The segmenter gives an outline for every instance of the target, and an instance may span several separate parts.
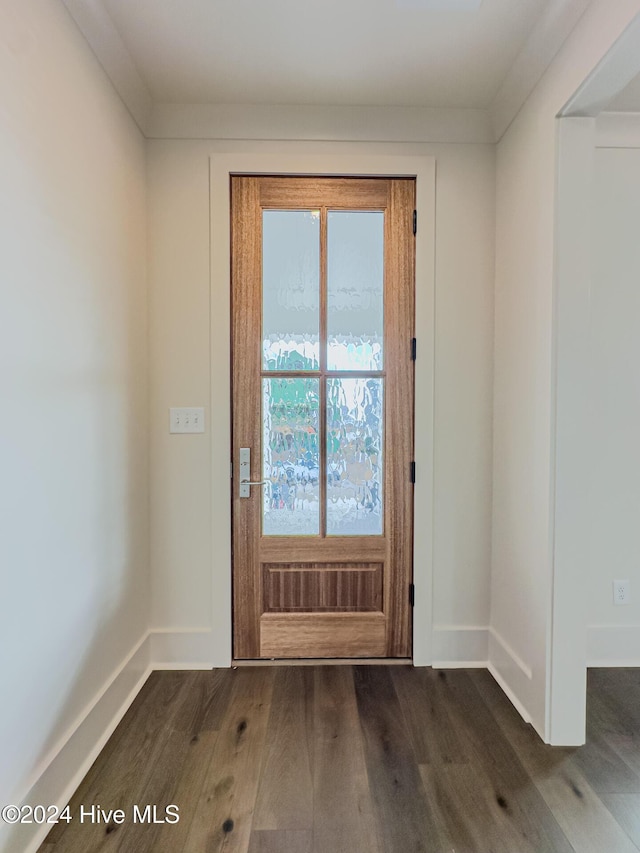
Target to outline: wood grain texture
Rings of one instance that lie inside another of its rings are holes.
[[[386,618],[381,613],[324,613],[302,614],[295,613],[281,614],[269,613],[262,616],[260,627],[261,638],[260,645],[262,656],[276,658],[298,657],[323,658],[348,657],[384,657],[386,649]]]
[[[502,850],[504,821],[502,815],[496,814],[490,793],[483,789],[481,778],[471,765],[457,764],[433,766],[420,764],[420,770],[426,799],[429,805],[443,850],[461,850],[467,853],[483,853],[487,850],[495,851]],[[508,830],[507,837],[513,839],[513,833]]]
[[[263,371],[260,348],[262,333],[262,217],[264,209],[317,210],[320,216],[319,279],[319,316],[320,350],[319,369],[301,374],[319,380],[319,409],[320,531],[318,536],[261,536],[261,491],[256,487],[248,500],[235,498],[239,483],[234,481],[234,658],[239,660],[278,657],[410,657],[412,632],[409,591],[412,575],[413,488],[409,480],[413,447],[414,373],[410,344],[414,329],[415,243],[412,227],[415,193],[415,179],[284,176],[232,177],[232,333],[233,459],[236,464],[240,447],[252,447],[252,480],[261,480],[261,407],[260,384],[264,376],[299,377],[300,371]],[[327,536],[326,431],[328,376],[347,378],[376,375],[384,386],[384,527],[382,536]],[[327,371],[328,253],[328,210],[378,210],[384,212],[384,371]],[[383,647],[379,644],[379,622],[364,622],[354,617],[350,636],[347,621],[341,623],[330,648],[324,640],[319,646],[318,623],[309,620],[307,642],[294,646],[303,635],[298,621],[285,616],[329,612],[381,611],[385,614]],[[354,571],[349,582],[328,566],[312,580],[310,576],[276,573],[267,566],[279,563],[318,566],[322,563],[351,564]],[[357,571],[359,565],[378,562],[383,569],[375,580]],[[370,626],[373,633],[363,646],[363,627]],[[281,614],[279,622],[266,622],[264,615]]]
[[[414,429],[414,363],[409,354],[415,327],[414,311],[415,241],[412,230],[412,217],[415,206],[415,180],[393,180],[390,186],[390,202],[385,224],[385,241],[394,250],[385,253],[385,361],[387,376],[385,387],[385,449],[392,450],[394,462],[385,466],[385,529],[388,533],[389,548],[384,595],[388,620],[387,653],[388,657],[406,657],[411,655],[412,616],[408,593],[413,573],[412,561],[413,547],[413,485],[410,480],[409,468],[413,455]]]
[[[354,670],[357,705],[363,733],[365,758],[373,803],[377,834],[384,850],[410,850],[421,853],[441,848],[444,840],[440,835],[434,815],[426,799],[418,766],[403,723],[402,712],[388,670],[358,666]]]
[[[246,851],[249,844],[261,762],[263,753],[273,685],[274,670],[265,668],[232,671],[233,690],[225,717],[222,721],[205,780],[197,802],[185,846],[185,850],[204,851],[208,853]]]
[[[619,825],[626,833],[635,846],[640,850],[640,795],[636,794],[602,794],[601,800]]]
[[[125,853],[275,853],[403,853],[417,850],[432,853],[566,853],[636,853],[640,848],[640,794],[599,792],[595,786],[602,777],[585,750],[547,747],[520,717],[488,673],[480,670],[437,672],[409,667],[327,665],[299,668],[261,666],[201,673],[154,672],[71,800],[72,811],[94,803],[131,812],[133,804],[171,799],[181,808],[178,825],[111,826],[74,822],[54,827],[38,853],[92,853],[115,850]],[[634,703],[640,672],[610,672],[589,676],[587,710],[590,737],[604,741],[623,732],[628,739],[620,765],[634,765],[640,748],[640,730],[631,722],[640,712]]]
[[[98,757],[83,779],[82,788],[84,799],[78,798],[78,792],[71,798],[69,805],[75,819],[80,803],[90,804],[89,793],[97,777],[101,777],[105,765],[109,764],[111,772],[117,766],[120,743],[122,739],[125,752],[127,748],[127,740],[134,731],[133,737],[139,737],[144,729],[154,725],[151,716],[154,720],[157,727],[165,724],[163,715],[155,716],[151,708],[157,703],[163,687],[161,674],[155,672],[150,675]],[[66,832],[67,825],[61,822],[54,826],[48,836],[50,842],[55,843],[63,833],[69,838],[74,834]],[[180,681],[184,684],[184,678]]]
[[[640,778],[640,752],[637,748],[637,733],[640,726],[640,681],[637,671],[624,668],[616,671],[616,677],[612,677],[612,670],[593,669],[589,671],[588,678],[592,699],[587,720],[588,743],[601,745],[603,740],[609,750],[605,761],[609,769],[606,778],[602,772],[596,786],[599,791],[614,793],[639,793],[638,782]],[[623,776],[616,770],[616,763],[620,758],[633,775],[625,772]]]
[[[467,673],[461,670],[440,673],[449,691],[449,707],[454,721],[466,743],[474,764],[486,779],[483,789],[492,791],[495,802],[502,811],[506,812],[513,830],[513,845],[518,839],[518,849],[532,853],[571,853],[571,845],[553,817],[548,806],[536,787],[528,784],[528,775],[511,744],[502,734],[500,726],[479,695]]]
[[[260,183],[260,205],[265,208],[300,209],[310,209],[328,207],[335,209],[382,209],[387,206],[390,180],[385,178],[313,177],[264,177]]]
[[[259,178],[231,179],[231,228],[232,250],[231,254],[232,370],[232,437],[234,470],[239,471],[239,447],[252,447],[251,481],[261,480],[260,442],[261,382],[259,367],[262,357],[261,344],[262,307],[260,290],[254,284],[261,279],[262,257],[262,223],[259,202]],[[234,629],[233,636],[234,658],[259,657],[259,620],[262,602],[261,575],[255,570],[259,563],[260,504],[255,491],[250,499],[239,499],[239,476],[232,479],[233,557],[233,599]]]
[[[196,740],[192,740],[180,768],[169,768],[168,773],[175,778],[171,801],[181,808],[181,818],[179,824],[166,824],[159,827],[157,833],[150,833],[153,844],[147,848],[150,853],[169,853],[185,849],[193,815],[187,809],[185,814],[184,804],[198,803],[215,749],[218,735],[218,731],[203,731]]]
[[[177,750],[169,744],[162,750],[162,757],[154,769],[153,780],[157,786],[156,776],[160,779],[165,790],[147,789],[143,795],[143,801],[156,803],[161,806],[197,801],[201,792],[217,740],[218,732],[227,709],[231,695],[232,681],[224,670],[193,672],[190,681],[184,693],[184,700],[173,721],[174,739],[179,746]],[[153,853],[169,853],[185,845],[191,823],[187,819],[175,824],[165,824],[157,826],[147,835],[153,844],[146,849]]]
[[[555,773],[542,782],[538,782],[538,787],[547,804],[575,850],[584,853],[597,853],[604,850],[614,850],[618,853],[634,853],[637,849],[624,830],[589,783],[580,773],[573,770],[566,777]]]
[[[577,749],[550,747],[541,741],[531,726],[525,726],[514,708],[505,700],[501,690],[487,673],[471,673],[471,678],[497,723],[516,752],[522,766],[554,815],[559,825],[575,850],[595,853],[599,850],[614,850],[629,853],[634,849],[624,831],[613,817],[602,800],[595,792],[591,780],[580,771],[576,759],[584,748]],[[585,748],[590,751],[590,743]]]
[[[264,613],[297,611],[318,612],[356,612],[367,611],[380,612],[382,608],[382,589],[383,567],[382,563],[346,564],[328,564],[308,563],[302,566],[282,564],[263,564]]]
[[[311,830],[313,822],[313,787],[311,747],[313,700],[313,670],[283,667],[276,672],[261,780],[254,816],[253,827],[258,830],[281,830],[298,829]]]
[[[109,810],[123,809],[129,815],[134,803],[142,803],[141,796],[152,778],[155,780],[154,770],[169,739],[174,719],[184,695],[182,689],[186,683],[183,673],[167,673],[165,678],[154,672],[145,686],[141,702],[134,704],[105,749],[109,767],[97,760],[85,778],[82,788],[71,800],[70,807],[74,819],[67,825],[58,824],[55,830],[63,832],[64,849],[72,853],[103,853],[119,849],[125,833],[130,831],[131,823],[118,824],[112,821],[102,822],[81,821],[80,809],[98,805]]]
[[[394,668],[391,674],[402,708],[409,738],[419,764],[424,765],[446,766],[456,764],[468,764],[470,760],[468,748],[452,718],[448,705],[450,700],[445,680],[439,677],[437,672],[429,668],[416,669],[406,666]]]
[[[312,853],[313,847],[312,831],[308,830],[256,830],[252,834],[248,853],[283,853],[283,851],[291,851],[291,853]]]
[[[379,844],[374,817],[374,808],[369,786],[362,738],[351,668],[323,666],[315,669],[313,749],[314,796],[313,853],[353,853],[360,850],[376,853],[382,849]]]
[[[334,537],[326,539],[316,539],[313,543],[313,562],[334,563],[344,563],[352,558],[357,547],[358,560],[365,563],[382,561],[386,558],[387,546],[385,540],[381,537]],[[304,542],[288,539],[284,542],[280,541],[283,537],[266,537],[261,542],[260,551],[262,560],[266,563],[301,563],[305,560],[309,561],[309,544]]]

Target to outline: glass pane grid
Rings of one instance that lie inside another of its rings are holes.
[[[384,211],[325,210],[263,210],[263,327],[262,338],[263,436],[263,536],[382,536],[384,521],[383,505],[384,339]],[[321,242],[327,247],[323,257]]]

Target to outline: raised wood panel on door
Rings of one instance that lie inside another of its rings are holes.
[[[361,563],[356,566],[337,563],[310,563],[303,566],[282,564],[264,563],[263,585],[264,591],[264,612],[292,612],[296,611],[331,612],[354,612],[365,611],[380,612],[382,608],[382,587],[383,565],[379,563]]]
[[[239,448],[251,447],[251,481],[262,480],[261,439],[261,385],[263,376],[306,376],[320,380],[320,534],[316,536],[262,536],[260,487],[253,487],[250,499],[239,499],[239,479],[233,481],[233,545],[234,658],[407,657],[411,656],[411,613],[408,594],[412,577],[413,489],[409,474],[413,455],[414,373],[411,350],[414,322],[414,239],[411,222],[416,199],[414,179],[274,177],[237,176],[231,178],[232,264],[232,423],[234,472],[239,470]],[[262,372],[262,215],[264,209],[319,210],[320,338],[320,370]],[[326,403],[324,385],[328,378],[356,376],[380,377],[384,383],[384,503],[383,536],[326,536],[326,482],[321,480],[326,470]],[[384,369],[367,373],[327,370],[327,232],[328,210],[384,210]]]

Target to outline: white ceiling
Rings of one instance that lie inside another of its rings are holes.
[[[101,0],[155,103],[390,105],[431,107],[488,108],[524,43],[549,4],[548,0],[483,0],[479,9],[463,9],[468,0],[216,0]]]

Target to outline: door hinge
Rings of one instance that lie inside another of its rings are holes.
[[[411,483],[415,484],[416,480],[416,465],[414,460],[410,464],[410,479]]]
[[[415,607],[415,586],[412,582],[409,586],[409,602],[411,607]]]
[[[413,234],[416,235],[417,233],[417,210],[413,210]]]
[[[416,361],[417,355],[417,339],[414,337],[411,342],[411,360]]]

